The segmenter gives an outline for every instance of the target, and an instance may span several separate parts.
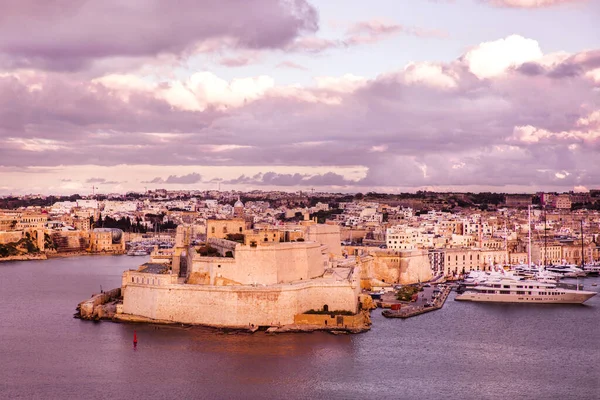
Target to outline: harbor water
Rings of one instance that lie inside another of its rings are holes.
[[[146,261],[144,257],[91,256],[40,261],[0,263],[0,399],[262,399],[362,399],[382,396],[391,399],[600,399],[600,294],[582,305],[487,304],[453,301],[455,293],[451,294],[443,309],[405,320],[383,318],[380,310],[373,310],[373,329],[365,334],[337,336],[325,333],[269,335],[265,333],[235,334],[194,327],[174,327],[81,321],[72,317],[77,304],[102,288],[111,289],[120,286],[122,271]],[[600,278],[584,278],[585,290],[599,291]],[[136,348],[132,345],[135,330],[138,342]]]

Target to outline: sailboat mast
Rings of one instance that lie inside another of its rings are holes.
[[[582,218],[580,222],[581,226],[581,264],[582,270],[584,267],[584,243],[583,224],[583,220]]]
[[[544,268],[546,267],[547,263],[547,219],[545,205],[543,209],[544,213]]]
[[[528,208],[528,265],[530,268],[532,264],[531,261],[531,213],[531,205],[529,205]]]

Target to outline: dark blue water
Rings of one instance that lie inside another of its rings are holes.
[[[93,292],[120,286],[121,271],[137,266],[143,259],[123,256],[119,257],[86,257],[0,264],[0,399],[166,399],[310,399],[314,398],[361,399],[383,396],[394,399],[600,399],[600,295],[589,300],[586,306],[516,305],[496,305],[454,302],[452,294],[443,309],[408,320],[384,319],[377,310],[372,313],[374,329],[362,335],[336,336],[325,333],[270,335],[225,334],[206,329],[89,322],[72,318],[76,305]],[[592,283],[600,283],[599,278],[586,278],[586,289],[599,290]],[[131,346],[135,328],[139,342],[136,350]]]

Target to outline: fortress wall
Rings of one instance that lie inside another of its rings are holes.
[[[432,278],[432,273],[427,252],[418,251],[382,252],[373,252],[373,262],[368,264],[370,270],[367,277],[374,279],[384,281],[387,283],[393,283],[408,284],[420,282],[424,282]]]
[[[322,275],[325,268],[324,261],[326,261],[321,252],[321,245],[317,243],[278,243],[271,245],[260,245],[256,247],[237,245],[234,258],[202,257],[194,257],[191,272],[203,272],[211,274],[211,284],[219,274],[224,278],[246,285],[255,284],[270,285],[313,278]]]
[[[306,240],[313,241],[324,244],[328,249],[328,253],[332,253],[337,256],[342,256],[341,238],[340,227],[337,225],[316,224],[314,225],[309,225],[307,228]]]
[[[0,231],[0,244],[4,244],[17,242],[22,239],[25,235],[23,231]]]
[[[184,285],[177,284],[165,285],[154,285],[129,283],[123,289],[123,313],[168,321],[226,327],[246,327],[250,324],[263,326],[293,324],[295,315],[313,309],[321,309],[326,303],[330,310],[342,310],[357,311],[358,288],[347,283],[341,284],[308,283],[304,284],[266,288],[259,287]]]

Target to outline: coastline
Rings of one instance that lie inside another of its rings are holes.
[[[305,324],[292,324],[276,326],[222,326],[206,324],[193,324],[162,320],[129,314],[124,314],[119,311],[122,299],[121,288],[117,288],[105,292],[92,294],[90,298],[78,304],[74,318],[92,321],[108,321],[113,322],[179,326],[208,328],[228,332],[253,333],[260,331],[264,331],[269,334],[286,333],[308,333],[318,331],[328,332],[334,334],[354,334],[366,332],[370,330],[370,323],[355,327],[328,326]],[[362,312],[369,313],[369,311],[363,311]]]
[[[98,253],[92,253],[84,251],[85,252],[73,252],[57,253],[53,252],[30,254],[24,254],[16,256],[12,256],[0,258],[0,262],[19,261],[45,260],[59,258],[65,258],[83,256],[96,256],[100,255],[105,256],[118,256],[125,255],[125,253],[120,254],[114,253],[108,253],[104,252]]]
[[[37,253],[35,254],[25,254],[16,256],[12,256],[0,258],[0,262],[19,261],[43,260],[48,260],[47,254],[43,253]]]

